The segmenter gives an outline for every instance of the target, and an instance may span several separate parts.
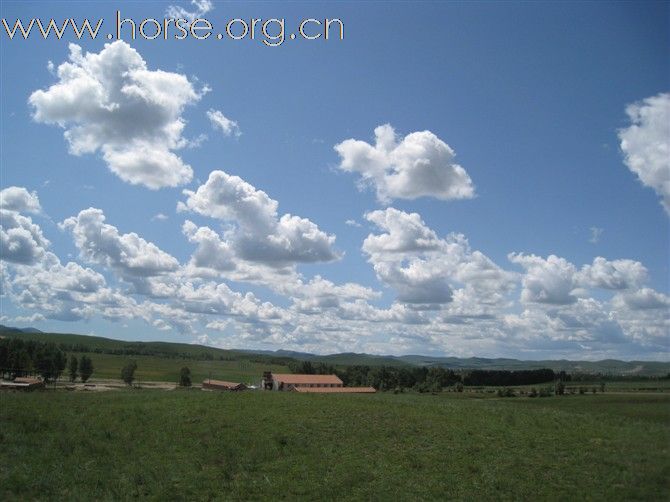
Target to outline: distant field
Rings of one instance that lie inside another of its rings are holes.
[[[0,499],[125,499],[139,496],[157,499],[404,499],[528,499],[667,500],[670,496],[670,395],[592,395],[543,398],[496,398],[455,394],[306,395],[262,392],[231,393],[129,390],[103,393],[68,392],[0,393]]]
[[[206,378],[220,379],[239,382],[256,384],[260,382],[263,371],[290,373],[289,369],[285,366],[266,364],[240,360],[236,361],[173,359],[150,356],[125,356],[106,354],[93,353],[87,354],[91,359],[94,366],[93,381],[98,378],[109,378],[120,379],[121,368],[130,360],[136,361],[138,366],[135,375],[140,384],[144,380],[156,381],[177,382],[179,378],[180,369],[185,366],[190,369],[193,383],[199,383]],[[80,358],[82,354],[72,354]],[[66,374],[61,378],[66,379]]]
[[[656,380],[634,380],[612,381],[605,381],[606,391],[637,391],[641,392],[650,391],[670,391],[670,379],[660,379]],[[568,382],[565,384],[569,387],[578,387],[583,386],[590,390],[594,386],[599,388],[600,382]]]

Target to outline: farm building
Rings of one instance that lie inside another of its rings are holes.
[[[33,390],[37,389],[44,388],[45,384],[43,380],[35,378],[25,377],[18,377],[11,381],[4,381],[0,382],[0,387],[5,389],[26,390]]]
[[[232,382],[209,379],[203,381],[202,385],[202,389],[212,390],[235,391],[241,391],[247,388],[243,383]]]
[[[343,382],[335,375],[288,374],[281,374],[264,372],[262,382],[262,389],[267,390],[283,391],[292,390],[296,388],[343,388]]]
[[[376,389],[373,387],[339,387],[325,388],[303,387],[294,387],[292,390],[296,392],[305,393],[375,393]]]

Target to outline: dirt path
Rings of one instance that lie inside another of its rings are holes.
[[[57,384],[57,388],[64,388],[71,391],[81,391],[100,392],[125,389],[127,386],[123,381],[115,379],[93,379],[86,383],[70,383],[62,382]],[[158,381],[143,381],[139,383],[140,388],[158,390],[173,390],[177,387],[175,383]]]

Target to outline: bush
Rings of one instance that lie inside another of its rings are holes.
[[[121,369],[121,377],[124,382],[128,385],[132,385],[134,378],[134,374],[137,368],[137,363],[134,361],[130,361]]]
[[[579,394],[581,395],[585,394],[586,390],[586,388],[581,386],[579,388]]]
[[[550,387],[543,387],[545,388],[541,388],[539,392],[539,397],[548,397],[552,396],[553,392],[552,393],[553,389]]]
[[[533,398],[538,396],[538,392],[536,388],[531,388],[530,393],[529,391],[528,397],[532,397]]]
[[[562,381],[558,381],[555,386],[555,391],[556,395],[564,395],[565,391],[565,385]]]
[[[180,376],[179,385],[183,387],[189,387],[192,385],[191,378],[191,373],[189,368],[187,367],[183,367],[180,372]]]
[[[464,388],[464,387],[463,383],[459,382],[457,382],[454,384],[454,388],[456,392],[463,392]]]
[[[516,397],[516,394],[513,389],[509,388],[501,388],[497,390],[497,393],[498,397]]]

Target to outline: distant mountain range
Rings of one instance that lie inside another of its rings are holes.
[[[544,368],[572,373],[596,373],[633,376],[664,376],[670,374],[670,362],[642,361],[624,361],[612,359],[596,361],[546,360],[533,361],[504,358],[484,358],[476,357],[466,358],[413,355],[395,356],[389,355],[383,356],[360,353],[343,353],[327,355],[320,355],[302,352],[283,350],[272,351],[264,350],[229,350],[191,344],[166,342],[130,342],[94,336],[56,333],[46,333],[34,328],[16,328],[0,325],[0,336],[17,336],[22,338],[89,347],[93,351],[114,351],[122,353],[129,351],[144,351],[169,357],[187,353],[192,357],[215,358],[230,360],[258,359],[269,362],[282,360],[285,364],[292,360],[324,363],[336,366],[361,365],[376,366],[437,366],[458,370],[476,369],[507,370],[536,369]]]

